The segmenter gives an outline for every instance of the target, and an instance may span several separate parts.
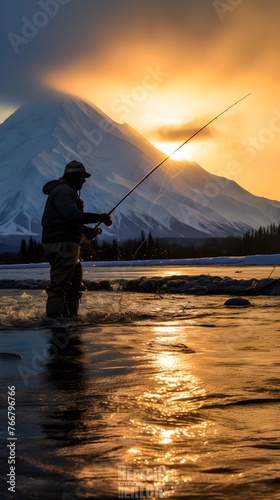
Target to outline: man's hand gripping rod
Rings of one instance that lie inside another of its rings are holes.
[[[243,100],[247,98],[252,93],[249,93],[237,101],[226,109],[220,113],[201,128],[190,137],[169,155],[163,160],[149,171],[127,194],[108,212],[109,216],[133,191],[157,169],[170,158],[185,145],[189,142],[203,130],[216,120],[221,116]],[[98,228],[101,223],[100,221],[94,228],[94,230]],[[98,230],[97,233],[100,234]]]

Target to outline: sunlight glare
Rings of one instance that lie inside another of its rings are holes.
[[[172,155],[172,159],[178,161],[185,161],[183,160],[191,161],[196,159],[197,151],[198,153],[198,148],[197,144],[187,144],[174,154]],[[176,142],[151,142],[155,147],[167,155],[171,155],[182,143]]]

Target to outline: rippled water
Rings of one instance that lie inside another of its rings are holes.
[[[279,297],[253,297],[249,308],[224,308],[225,297],[165,296],[111,292],[87,292],[83,299],[80,321],[44,319],[45,291],[1,290],[1,352],[19,353],[24,357],[21,361],[1,360],[1,393],[3,397],[2,421],[7,418],[6,398],[8,385],[16,386],[16,430],[17,438],[16,493],[13,498],[2,480],[2,498],[30,499],[133,498],[170,498],[235,500],[260,499],[279,500],[280,465],[279,460],[280,436],[279,421],[280,384]],[[6,447],[1,451],[1,469],[5,476],[8,471]],[[5,424],[2,443],[8,437]]]

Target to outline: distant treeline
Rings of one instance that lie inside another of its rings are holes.
[[[22,239],[19,252],[6,252],[0,254],[0,264],[31,263],[35,263],[46,262],[46,257],[44,247],[42,243],[38,242],[31,237],[30,237],[27,244],[26,239]]]
[[[154,239],[150,231],[147,237],[142,230],[141,238],[131,239],[120,243],[115,240],[111,242],[102,241],[100,244],[97,238],[90,243],[82,242],[81,247],[81,253],[80,257],[82,261],[102,261],[168,259],[198,258],[207,257],[230,256],[237,256],[259,254],[271,254],[280,253],[280,225],[271,224],[266,227],[261,227],[257,230],[248,230],[242,237],[210,238],[202,245],[172,243],[167,240]],[[0,260],[1,264],[24,263],[33,263],[46,262],[44,247],[41,243],[34,240],[30,237],[28,243],[23,239],[18,253],[1,253]]]

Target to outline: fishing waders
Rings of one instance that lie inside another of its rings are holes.
[[[51,318],[64,317],[71,317],[78,314],[79,304],[84,286],[82,280],[82,267],[79,258],[79,243],[68,242],[45,243],[45,249],[48,260],[51,266],[50,278],[50,283],[46,290],[48,297],[46,307],[46,315]]]

